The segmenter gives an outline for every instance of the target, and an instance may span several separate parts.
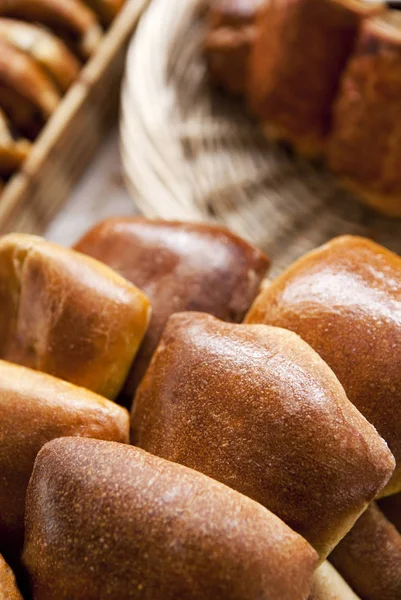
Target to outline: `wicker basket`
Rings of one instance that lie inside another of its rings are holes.
[[[117,120],[120,97],[120,89],[128,43],[140,16],[149,0],[129,0],[108,31],[95,55],[82,70],[78,80],[69,91],[39,137],[22,169],[10,182],[0,198],[0,234],[12,231],[25,231],[33,233],[42,233],[63,205],[71,190],[90,161],[109,128]]]
[[[245,113],[242,105],[213,91],[207,79],[201,48],[204,31],[202,13],[205,7],[205,0],[153,0],[140,25],[129,50],[122,101],[121,142],[123,161],[128,185],[140,209],[145,215],[194,220],[212,219],[223,223],[265,249],[274,260],[276,273],[301,254],[337,235],[347,233],[368,235],[401,253],[401,221],[384,218],[358,203],[351,195],[341,190],[328,174],[265,140],[257,124]]]

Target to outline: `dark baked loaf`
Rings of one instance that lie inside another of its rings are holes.
[[[198,470],[222,482],[259,502],[278,516],[309,541],[324,559],[386,484],[394,469],[394,460],[384,441],[348,400],[343,389],[331,370],[313,350],[294,333],[282,329],[257,325],[250,326],[226,324],[206,314],[182,313],[171,316],[146,376],[136,394],[132,417],[132,443],[152,453]]]
[[[401,13],[394,11],[388,11],[382,16],[365,21],[356,48],[343,77],[340,94],[334,108],[334,117],[333,128],[328,146],[328,165],[333,172],[342,178],[345,183],[370,205],[389,215],[401,217],[401,37]]]
[[[250,63],[249,105],[253,113],[264,121],[267,134],[271,137],[289,141],[302,153],[314,156],[321,153],[329,130],[332,105],[338,90],[341,75],[353,47],[360,23],[365,17],[384,11],[384,2],[366,2],[362,0],[272,0],[267,2],[258,19],[258,29]]]
[[[122,402],[130,407],[135,390],[146,370],[158,343],[168,318],[173,313],[187,310],[211,313],[223,320],[237,322],[241,321],[258,292],[261,282],[268,270],[269,261],[263,253],[222,227],[214,225],[159,221],[151,221],[139,218],[118,218],[105,220],[86,234],[76,245],[76,249],[107,264],[146,293],[152,303],[152,318],[148,331],[123,392]]]
[[[155,457],[135,448],[119,444],[73,438],[65,438],[46,444],[37,458],[27,497],[26,534],[23,558],[31,580],[35,600],[307,600],[318,556],[309,545],[275,516],[253,501],[198,473]]]

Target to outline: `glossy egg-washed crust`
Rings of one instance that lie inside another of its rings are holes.
[[[374,426],[387,442],[399,465],[386,491],[387,495],[401,489],[401,258],[395,254],[367,239],[345,235],[334,240],[298,260],[261,293],[247,317],[247,323],[263,323],[285,328],[297,333],[316,350],[336,374],[351,401]]]
[[[83,389],[44,374],[16,365],[0,361],[0,469],[1,475],[0,498],[0,551],[8,558],[14,559],[22,549],[25,499],[25,494],[36,456],[43,445],[49,441],[62,436],[83,436],[125,443],[129,440],[129,419],[127,411],[114,403]]]
[[[131,284],[100,262],[37,237],[24,234],[11,234],[0,239],[0,358],[48,373],[89,389],[111,399],[115,398],[123,384],[146,331],[150,315],[150,307],[147,297]]]
[[[347,532],[367,505],[386,484],[394,469],[394,460],[386,445],[374,429],[349,401],[334,374],[319,356],[293,332],[261,325],[248,326],[223,323],[211,316],[197,313],[180,313],[170,318],[156,353],[135,398],[132,419],[132,443],[154,454],[203,472],[259,502],[281,518],[311,543],[323,559]]]
[[[308,600],[360,600],[330,563],[327,561],[321,565],[315,574],[311,593]]]
[[[401,121],[400,117],[401,79],[401,14],[396,11],[388,11],[384,16],[366,21],[362,28],[356,49],[345,71],[339,96],[334,108],[333,128],[328,146],[328,164],[331,170],[344,179],[345,183],[369,204],[389,215],[401,217]]]
[[[366,2],[362,0],[270,0],[261,12],[258,21],[258,32],[251,57],[248,96],[250,109],[265,122],[265,128],[269,136],[289,141],[303,154],[314,156],[321,153],[329,130],[332,105],[338,89],[341,74],[353,47],[360,23],[366,17],[382,11],[386,7],[384,2]]]
[[[146,370],[158,343],[168,318],[172,313],[186,310],[207,312],[227,321],[240,322],[257,294],[261,283],[269,267],[269,260],[262,252],[222,227],[216,225],[158,221],[150,221],[139,218],[117,218],[104,221],[90,231],[78,243],[74,248],[107,264],[146,293],[152,303],[152,317],[149,328],[124,390],[122,402],[130,405],[135,390]]]
[[[11,569],[4,560],[0,554],[0,600],[23,600],[23,599],[18,589],[16,584],[15,577]]]
[[[401,596],[401,536],[394,526],[387,520],[374,503],[361,517],[350,532],[340,543],[331,555],[330,560],[353,588],[364,600],[399,600]]]
[[[26,533],[23,561],[28,571],[36,600],[152,600],[159,598],[165,600],[307,600],[318,557],[310,546],[275,516],[251,500],[200,474],[128,446],[91,440],[64,438],[47,444],[38,455],[27,496]]]

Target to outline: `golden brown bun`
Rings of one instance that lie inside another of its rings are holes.
[[[335,98],[341,74],[353,47],[360,23],[366,17],[384,10],[384,2],[366,2],[362,0],[270,0],[261,12],[258,21],[258,32],[250,61],[250,72],[248,96],[250,109],[265,122],[265,130],[293,144],[301,153],[315,155],[321,152],[329,129],[332,104]]]
[[[21,595],[17,587],[14,574],[1,555],[0,556],[0,600],[23,600]]]
[[[333,370],[344,387],[348,397],[374,426],[387,442],[399,465],[385,493],[396,493],[401,487],[401,258],[367,239],[349,236],[335,239],[297,261],[260,294],[247,318],[247,323],[263,323],[289,329],[297,333],[317,351]]]
[[[0,38],[0,83],[13,89],[27,101],[36,107],[41,113],[44,119],[50,117],[57,107],[60,101],[60,96],[56,88],[36,62],[27,54],[17,49],[12,45]]]
[[[326,561],[326,562],[322,564],[316,572],[314,577],[311,595],[310,595],[309,600],[360,600],[330,563]]]
[[[152,305],[152,319],[146,336],[124,391],[124,402],[130,406],[136,388],[143,376],[160,339],[168,318],[172,313],[188,310],[207,312],[227,321],[241,321],[257,293],[269,266],[269,261],[264,254],[224,228],[208,224],[194,224],[177,222],[151,221],[139,218],[117,218],[107,220],[95,227],[76,245],[76,249],[107,264],[147,293]]]
[[[382,511],[389,520],[398,530],[401,534],[401,494],[397,494],[386,498],[384,498],[379,502],[379,506]]]
[[[394,469],[394,460],[384,441],[348,400],[341,386],[329,368],[311,348],[292,332],[260,325],[252,326],[226,324],[208,315],[196,313],[181,313],[171,317],[148,371],[136,395],[132,418],[132,443],[154,454],[203,472],[261,503],[309,541],[323,559],[349,530],[367,505],[386,484]]]
[[[61,91],[65,92],[76,79],[78,77],[81,65],[65,44],[49,31],[37,25],[26,23],[8,18],[0,18],[0,39],[4,40],[21,51],[26,53],[37,62],[56,84]]]
[[[11,234],[0,239],[0,354],[1,358],[45,372],[82,386],[111,399],[116,397],[124,382],[147,328],[150,312],[149,302],[143,293],[110,269],[95,260],[37,237],[23,234]]]
[[[84,436],[126,443],[129,436],[129,419],[126,410],[111,402],[86,390],[41,373],[12,364],[0,361],[0,471],[1,475],[0,498],[0,551],[9,558],[17,556],[22,547],[25,497],[26,490],[37,453],[46,442],[62,436]]]
[[[401,88],[401,14],[396,11],[388,11],[382,16],[366,21],[363,26],[354,54],[347,67],[342,82],[341,90],[334,109],[333,128],[328,146],[328,165],[333,172],[343,178],[346,184],[354,190],[360,198],[375,208],[388,215],[401,217],[401,146],[400,142],[401,132],[400,104]]]
[[[91,56],[98,47],[102,37],[102,30],[94,13],[80,0],[0,0],[0,15],[40,23],[55,30],[56,32],[65,34],[70,41],[77,42],[80,53],[85,57]]]
[[[307,600],[318,556],[308,544],[275,516],[256,503],[201,474],[150,455],[133,447],[91,440],[64,438],[47,444],[38,455],[27,495],[26,534],[23,559],[31,579],[35,600]]]
[[[401,536],[380,511],[376,505],[372,505],[361,517],[348,535],[340,543],[331,555],[330,559],[338,570],[357,593],[365,600],[400,600],[401,596]]]

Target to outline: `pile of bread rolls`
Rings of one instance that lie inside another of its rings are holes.
[[[270,260],[257,249],[220,226],[128,218],[108,220],[93,228],[71,250],[23,233],[0,238],[0,600],[374,600],[401,599],[401,539],[400,528],[401,471],[401,258],[365,238],[340,237],[300,259],[272,283],[266,280]]]
[[[62,97],[79,75],[82,65],[96,50],[103,36],[104,29],[108,27],[126,0],[0,0],[0,180],[7,180],[22,164],[30,151],[31,145],[45,123],[56,109]]]
[[[264,130],[270,139],[285,141],[301,154],[322,161],[349,188],[362,200],[387,215],[401,217],[401,47],[401,13],[388,7],[384,0],[211,0],[207,19],[208,23],[205,50],[211,78],[228,92],[244,96],[248,110],[262,122]]]

